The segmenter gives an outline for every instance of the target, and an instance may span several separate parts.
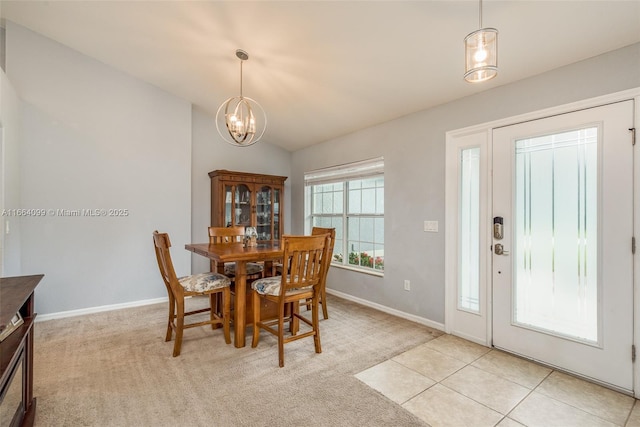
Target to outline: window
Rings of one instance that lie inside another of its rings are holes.
[[[480,313],[480,147],[464,148],[460,152],[459,203],[459,228],[458,232],[459,240],[458,281],[458,309],[465,310],[475,313]]]
[[[382,274],[384,270],[384,159],[378,158],[304,173],[306,194],[305,214],[309,231],[314,226],[336,228],[336,241],[334,246],[333,261],[334,265],[340,265],[368,272]]]

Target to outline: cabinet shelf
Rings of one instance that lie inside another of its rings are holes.
[[[15,359],[18,355],[18,350],[22,342],[23,337],[30,331],[33,323],[33,317],[25,318],[23,317],[24,323],[17,328],[0,343],[0,370],[4,373],[7,371],[7,367],[15,361]],[[4,375],[2,379],[4,382]]]

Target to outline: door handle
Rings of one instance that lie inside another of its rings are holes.
[[[509,255],[509,251],[508,250],[504,250],[504,248],[503,244],[498,243],[494,245],[494,251],[496,255],[505,255],[505,256]]]

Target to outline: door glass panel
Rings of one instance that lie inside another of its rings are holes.
[[[480,309],[480,285],[479,276],[480,272],[479,219],[480,212],[479,207],[479,183],[480,147],[475,147],[461,150],[460,155],[461,166],[460,171],[459,234],[458,291],[458,309],[479,313]]]
[[[580,340],[598,342],[598,230],[597,226],[598,178],[598,127],[590,127],[578,130],[515,141],[515,219],[514,266],[516,270],[514,288],[514,307],[513,320],[517,324]]]

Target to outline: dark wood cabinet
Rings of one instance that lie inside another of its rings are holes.
[[[36,315],[34,308],[34,290],[44,275],[34,275],[5,278],[0,278],[0,329],[4,330],[11,322],[13,318],[18,312],[23,319],[23,323],[7,336],[0,344],[0,426],[32,426],[35,419],[36,399],[33,395],[33,326]]]
[[[284,189],[284,182],[288,177],[221,170],[216,170],[209,173],[211,180],[211,226],[222,227],[235,226],[256,227],[257,239],[263,241],[279,241],[283,235]]]

